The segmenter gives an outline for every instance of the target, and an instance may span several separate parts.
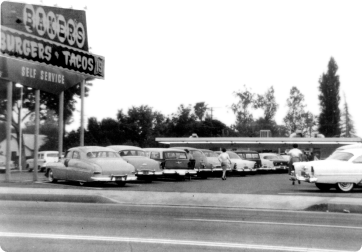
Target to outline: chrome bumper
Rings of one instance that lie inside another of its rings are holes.
[[[128,177],[127,175],[113,175],[109,176],[101,176],[91,177],[91,180],[95,182],[113,182],[122,181],[126,181]]]
[[[179,175],[183,176],[188,175],[196,175],[197,173],[197,171],[195,170],[179,170],[167,169],[163,171],[163,174],[168,175]]]

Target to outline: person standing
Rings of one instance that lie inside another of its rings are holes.
[[[303,157],[304,154],[303,153],[299,148],[298,150],[298,144],[293,144],[293,149],[289,150],[289,152],[287,153],[290,157],[289,166],[289,175],[292,175],[293,165],[294,162],[299,162],[304,160]]]
[[[228,153],[227,153],[225,148],[222,148],[222,153],[218,156],[218,160],[221,162],[221,166],[223,171],[222,178],[222,180],[226,180],[226,171],[229,166],[229,163],[231,166],[231,161],[229,156]]]

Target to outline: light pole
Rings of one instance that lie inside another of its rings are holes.
[[[18,163],[19,167],[19,171],[22,171],[22,133],[21,120],[21,116],[23,100],[23,85],[16,83],[15,87],[20,87],[20,104],[19,108],[18,115],[19,139],[19,159]]]

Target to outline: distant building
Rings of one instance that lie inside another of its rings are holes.
[[[34,152],[34,139],[35,139],[33,134],[23,134],[24,147],[25,151],[25,156],[28,157],[32,156]],[[15,160],[15,158],[19,156],[19,148],[16,134],[12,132],[11,137],[10,147],[11,155],[11,160]],[[0,141],[0,155],[5,155],[6,151],[6,138],[1,140]],[[38,143],[39,149],[45,142],[47,137],[44,135],[39,135],[38,138]]]
[[[187,147],[187,146],[201,149],[220,150],[220,148],[225,148],[231,150],[243,149],[250,150],[254,150],[260,152],[267,150],[277,153],[284,153],[286,150],[291,149],[294,143],[298,144],[299,148],[307,152],[312,152],[322,159],[324,159],[330,155],[334,150],[342,146],[347,145],[362,143],[362,138],[325,138],[319,137],[315,138],[295,137],[297,138],[289,137],[266,137],[262,138],[248,137],[200,137],[198,138],[156,138],[156,141],[162,144],[168,145],[170,147],[182,146]]]

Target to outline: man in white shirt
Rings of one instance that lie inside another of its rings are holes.
[[[293,169],[293,163],[295,162],[299,162],[303,161],[303,152],[299,149],[298,148],[298,144],[293,144],[293,149],[289,150],[289,152],[287,153],[290,157],[289,166],[289,174],[290,176]]]

